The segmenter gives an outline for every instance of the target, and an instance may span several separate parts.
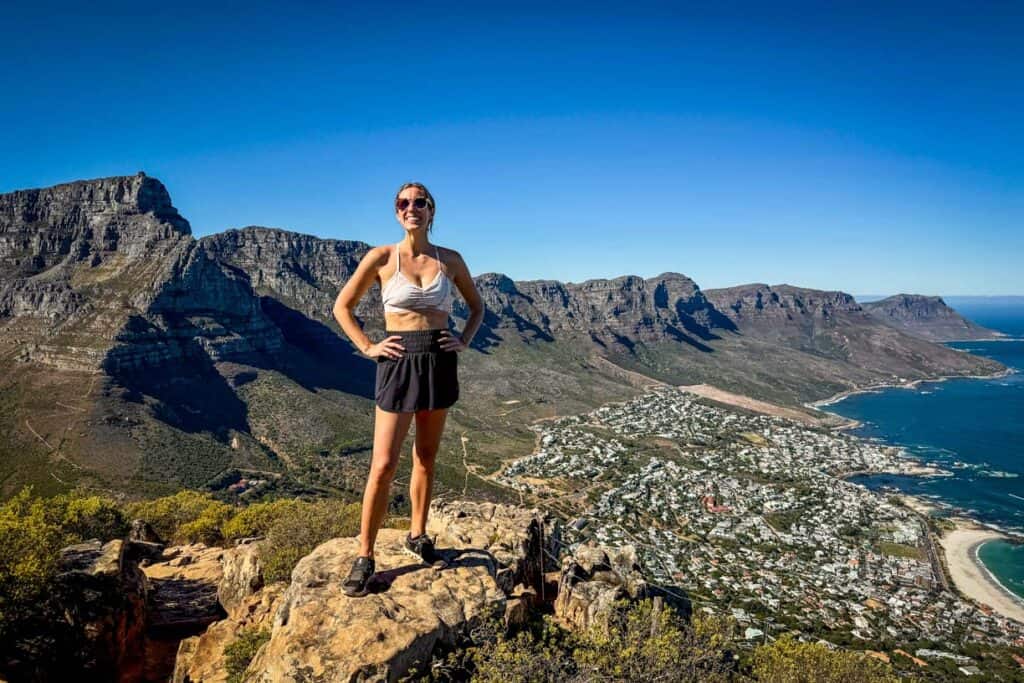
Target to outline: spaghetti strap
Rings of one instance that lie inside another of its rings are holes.
[[[439,266],[439,271],[444,273],[444,265],[440,258],[438,249],[435,244],[435,257],[438,262]]]
[[[397,265],[396,273],[400,273],[400,245],[396,245],[396,249]]]

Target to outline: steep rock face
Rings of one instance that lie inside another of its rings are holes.
[[[216,361],[278,350],[283,340],[269,319],[264,316],[244,274],[232,271],[213,259],[192,239],[188,222],[175,211],[165,187],[158,180],[141,175],[100,179],[0,195],[0,326],[5,343],[20,346],[17,358],[63,369],[121,372],[191,359],[197,347]]]
[[[65,548],[61,551],[57,576],[51,594],[38,605],[39,614],[20,625],[18,632],[8,634],[2,645],[4,657],[0,659],[0,679],[33,681],[96,680],[129,682],[141,680],[143,675],[147,592],[147,584],[129,544],[119,540],[103,543],[93,540]]]
[[[965,318],[945,303],[941,297],[906,294],[899,294],[877,301],[863,304],[863,308],[875,319],[899,329],[908,334],[932,341],[997,339],[1008,336],[1003,333],[983,327]]]
[[[159,181],[140,173],[134,176],[75,182],[44,189],[25,190],[0,195],[0,272],[4,279],[37,276],[54,267],[84,261],[94,268],[115,255],[134,260],[149,255],[157,242],[190,235],[190,225],[173,207],[167,190]]]
[[[665,341],[689,334],[708,339],[714,336],[713,328],[729,323],[714,310],[696,284],[689,277],[676,273],[667,273],[646,280],[635,276],[626,276],[609,280],[599,279],[576,284],[544,280],[516,282],[500,274],[488,274],[475,279],[488,310],[489,318],[485,321],[492,327],[513,326],[521,331],[531,330],[538,336],[549,339],[562,335],[577,335],[589,338],[601,345],[617,344],[630,347],[639,342]]]

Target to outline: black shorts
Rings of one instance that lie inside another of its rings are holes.
[[[398,360],[381,356],[377,358],[375,394],[376,405],[387,412],[409,412],[447,408],[454,404],[459,398],[459,387],[457,371],[458,352],[442,350],[439,344],[442,330],[435,330],[386,332],[386,336],[401,335],[400,344],[406,349]]]

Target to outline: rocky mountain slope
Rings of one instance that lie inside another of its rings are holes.
[[[979,340],[998,339],[1008,336],[1003,333],[983,327],[965,318],[945,303],[941,297],[909,294],[898,294],[881,300],[863,304],[864,310],[877,319],[910,335],[936,342],[960,340]]]
[[[359,490],[371,444],[373,366],[341,337],[330,313],[335,296],[369,246],[359,242],[321,239],[277,229],[249,227],[195,240],[160,182],[141,174],[0,195],[0,492],[6,494],[29,482],[46,492],[81,482],[144,494],[194,486],[286,489]],[[440,460],[438,484],[497,498],[509,495],[487,475],[533,442],[530,421],[631,397],[647,382],[709,385],[804,410],[802,403],[857,386],[943,375],[971,375],[999,371],[999,364],[939,346],[880,323],[844,293],[756,284],[707,292],[681,273],[570,283],[514,280],[491,272],[475,277],[488,311],[472,352],[460,355],[462,398],[450,414],[452,438]],[[384,332],[378,292],[371,291],[356,311],[372,336]],[[460,300],[455,311],[457,327],[467,310]]]

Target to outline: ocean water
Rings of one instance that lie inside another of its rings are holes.
[[[854,434],[905,448],[912,456],[951,472],[952,476],[937,478],[904,477],[885,475],[852,478],[874,490],[891,487],[944,504],[954,512],[1009,531],[1024,534],[1024,303],[1014,302],[988,306],[946,300],[963,315],[985,326],[1012,335],[1015,340],[992,342],[948,342],[948,346],[995,359],[1018,372],[1006,377],[980,380],[960,379],[923,383],[912,389],[894,388],[868,394],[857,394],[826,408],[830,411],[865,423]],[[994,540],[982,546],[979,555],[986,567],[1008,588],[1024,598],[1024,546]]]

